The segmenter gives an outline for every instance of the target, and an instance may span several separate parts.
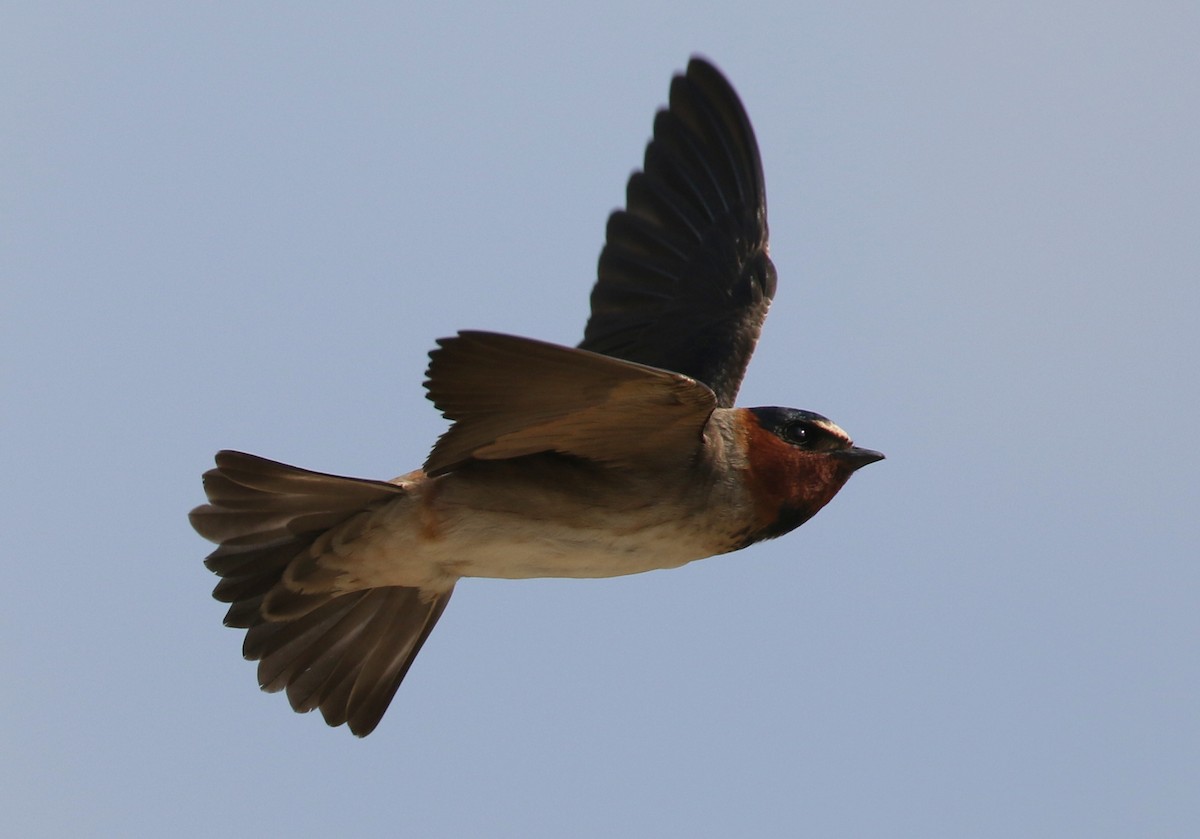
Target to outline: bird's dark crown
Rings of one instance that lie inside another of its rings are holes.
[[[851,447],[853,443],[848,434],[829,419],[814,412],[792,408],[771,406],[748,409],[762,428],[791,445],[810,451],[835,451]]]

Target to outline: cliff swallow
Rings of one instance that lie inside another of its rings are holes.
[[[783,535],[804,523],[832,499],[854,471],[884,455],[855,445],[841,428],[817,413],[781,407],[735,408],[734,400],[776,287],[776,271],[769,258],[763,175],[756,139],[740,100],[726,79],[710,64],[696,57],[671,83],[668,108],[658,112],[643,167],[628,180],[627,207],[610,215],[583,342],[576,348],[474,330],[439,340],[428,366],[427,395],[451,423],[421,468],[388,482],[315,473],[239,452],[221,451],[203,480],[209,503],[192,510],[190,521],[199,534],[219,545],[205,564],[221,578],[213,597],[230,604],[225,625],[246,630],[244,657],[259,661],[258,679],[265,691],[285,690],[295,711],[320,709],[327,722],[363,737],[374,730],[461,578],[607,577],[675,567]]]

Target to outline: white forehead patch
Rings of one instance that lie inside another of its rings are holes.
[[[813,425],[817,426],[836,438],[844,442],[847,446],[852,445],[852,440],[848,434],[842,429],[831,421],[824,419],[812,420]]]

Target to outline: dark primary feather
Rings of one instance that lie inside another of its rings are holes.
[[[354,520],[405,493],[395,484],[315,473],[243,453],[223,451],[216,456],[217,467],[204,474],[204,485],[210,503],[194,509],[189,519],[201,535],[219,544],[205,564],[222,578],[214,590],[215,599],[231,604],[224,623],[247,631],[242,651],[247,659],[259,661],[258,680],[265,691],[286,690],[291,706],[298,711],[320,710],[330,726],[348,723],[352,732],[363,737],[375,728],[412,663],[449,600],[452,591],[433,593],[405,587],[380,587],[340,595],[331,588],[336,579],[308,550],[329,528],[354,526]],[[290,588],[284,578],[289,572],[305,591]]]
[[[702,59],[693,57],[685,74],[673,78],[668,109],[658,112],[642,171],[634,173],[627,186],[627,208],[611,214],[591,302],[592,311],[580,348],[684,374],[710,386],[722,407],[732,406],[775,290],[776,274],[767,252],[768,234],[762,166],[753,130],[737,94],[718,70]]]

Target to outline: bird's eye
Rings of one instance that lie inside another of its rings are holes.
[[[793,422],[784,426],[783,430],[783,436],[787,441],[797,445],[806,445],[812,441],[815,436],[808,422]]]

